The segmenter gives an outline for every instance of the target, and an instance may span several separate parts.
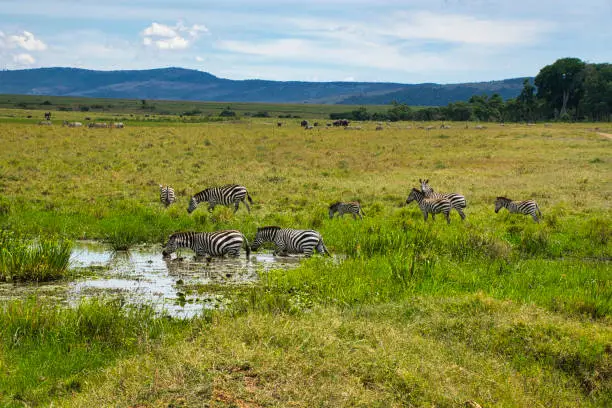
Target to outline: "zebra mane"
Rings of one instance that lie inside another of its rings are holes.
[[[329,209],[332,209],[340,205],[342,203],[340,202],[336,202],[332,204],[329,207]]]
[[[260,231],[266,231],[279,230],[282,228],[278,226],[264,226],[266,227],[261,227],[257,229],[258,233]]]
[[[512,201],[512,200],[506,197],[502,196],[499,196],[495,199],[497,200]]]

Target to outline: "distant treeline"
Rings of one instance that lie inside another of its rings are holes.
[[[582,121],[612,121],[612,64],[588,64],[576,58],[558,59],[554,64],[542,68],[532,84],[529,80],[525,79],[520,96],[504,101],[500,94],[472,96],[467,102],[458,102],[450,103],[446,106],[414,109],[407,105],[394,102],[388,111],[371,113],[364,107],[347,112],[330,114],[331,119],[346,119],[363,121],[372,120],[382,121],[421,120],[427,121],[438,120],[461,121],[475,120],[484,121],[531,122],[541,120]]]

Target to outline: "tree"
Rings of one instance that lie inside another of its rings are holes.
[[[523,88],[520,94],[516,99],[516,108],[519,113],[520,111],[520,117],[514,120],[520,120],[531,121],[535,119],[536,98],[535,93],[535,87],[530,83],[529,79],[525,79],[523,83]]]
[[[577,58],[564,58],[556,61],[556,62],[541,69],[535,79],[535,84],[538,89],[537,96],[545,100],[549,106],[559,112],[559,118],[568,115],[568,109],[574,109],[574,113],[577,114],[579,103],[583,93],[583,82],[585,63]]]

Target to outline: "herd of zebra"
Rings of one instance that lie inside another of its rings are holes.
[[[276,226],[258,228],[251,246],[243,234],[237,230],[225,230],[213,232],[178,232],[171,235],[162,252],[163,257],[168,257],[179,248],[188,248],[194,251],[197,256],[204,256],[208,258],[228,256],[238,257],[240,250],[244,246],[248,260],[251,250],[256,251],[263,243],[270,242],[277,246],[273,255],[303,254],[309,258],[315,250],[324,255],[330,255],[319,232],[312,230],[303,230],[283,228]],[[450,225],[450,210],[455,209],[464,221],[466,217],[463,211],[467,206],[467,201],[464,196],[458,193],[438,193],[428,184],[430,180],[419,180],[421,189],[413,188],[406,200],[406,204],[416,201],[426,222],[430,213],[434,221],[436,214],[443,214]],[[225,186],[207,188],[191,197],[187,211],[191,214],[200,203],[207,202],[209,211],[213,210],[216,205],[234,206],[234,212],[238,211],[241,202],[250,210],[248,202],[253,203],[246,187],[235,184],[223,185]],[[497,197],[495,204],[495,214],[502,208],[506,208],[510,213],[517,213],[531,216],[536,223],[542,214],[535,200],[515,201],[505,197]],[[333,218],[337,213],[339,217],[350,213],[355,220],[358,216],[361,220],[365,214],[359,202],[335,202],[329,206],[329,218]],[[177,200],[173,187],[160,185],[160,201],[167,207]]]

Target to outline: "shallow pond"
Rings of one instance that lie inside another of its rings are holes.
[[[164,259],[161,254],[161,248],[152,246],[135,248],[126,252],[115,252],[106,246],[97,242],[80,241],[75,244],[71,258],[71,267],[75,269],[88,268],[95,271],[94,276],[79,279],[74,282],[36,285],[28,284],[0,284],[0,299],[22,297],[35,293],[40,296],[52,297],[73,304],[85,297],[102,296],[118,296],[131,304],[150,304],[158,311],[177,317],[190,317],[196,315],[204,309],[223,307],[226,300],[222,295],[213,293],[185,294],[184,289],[186,285],[198,285],[215,284],[230,285],[247,284],[258,280],[259,272],[274,269],[287,269],[297,267],[299,263],[299,257],[275,257],[269,253],[252,253],[249,260],[245,259],[244,252],[239,259],[228,258],[220,259],[215,258],[210,261],[195,258],[193,253],[186,250],[171,259]]]

